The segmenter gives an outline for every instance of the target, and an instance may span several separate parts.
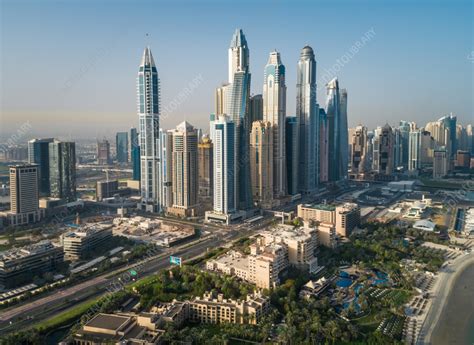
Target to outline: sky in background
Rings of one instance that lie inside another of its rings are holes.
[[[243,28],[250,50],[250,68],[252,75],[252,93],[262,93],[263,71],[270,51],[278,49],[287,72],[287,115],[295,114],[296,66],[301,48],[307,44],[312,46],[316,54],[318,81],[318,103],[325,105],[324,80],[337,75],[341,86],[349,91],[348,119],[351,126],[363,123],[370,127],[407,120],[414,121],[421,125],[452,111],[463,124],[474,122],[473,80],[474,76],[473,19],[473,1],[229,1],[148,1],[116,0],[48,1],[0,0],[1,22],[1,100],[1,136],[8,137],[27,121],[32,126],[28,136],[54,136],[62,138],[112,138],[115,132],[137,126],[136,101],[136,76],[144,46],[150,45],[160,75],[162,107],[173,104],[183,89],[198,78],[197,86],[161,121],[162,127],[171,128],[186,120],[207,132],[209,114],[214,112],[214,89],[227,79],[227,51],[235,28]],[[351,49],[358,41],[364,43],[355,54]],[[339,59],[339,72],[333,70]],[[362,37],[372,31],[368,40]]]

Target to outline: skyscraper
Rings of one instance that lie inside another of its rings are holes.
[[[286,119],[286,137],[285,141],[286,149],[287,187],[287,191],[289,195],[294,195],[298,193],[298,178],[297,174],[298,168],[298,124],[296,116],[287,116]]]
[[[118,162],[121,163],[127,163],[128,161],[128,133],[126,132],[118,132],[116,135],[116,157]]]
[[[348,165],[349,154],[348,149],[349,145],[348,140],[348,119],[347,114],[348,98],[347,89],[341,89],[340,94],[340,129],[339,127],[340,137],[339,135],[340,140],[341,154],[340,152],[341,162],[341,168],[340,179],[347,179]]]
[[[438,122],[442,122],[449,131],[449,135],[448,142],[446,146],[446,150],[448,151],[448,160],[454,158],[456,154],[457,150],[456,130],[457,124],[457,117],[451,113],[450,115],[446,115],[439,119]]]
[[[361,174],[366,172],[367,168],[367,156],[366,158],[367,150],[367,127],[360,125],[354,129],[353,134],[351,138],[351,151],[350,168],[352,174]]]
[[[298,148],[299,152],[298,177],[299,187],[299,191],[303,193],[311,193],[317,190],[319,178],[319,166],[318,162],[319,158],[318,150],[319,142],[319,112],[316,97],[316,61],[312,47],[306,46],[302,49],[297,68],[296,105],[296,115],[299,126],[298,136],[299,140]]]
[[[275,142],[274,137],[276,131],[274,131],[270,122],[266,121],[253,121],[250,137],[250,167],[253,199],[257,204],[259,206],[265,208],[271,208],[274,192],[274,185],[273,181],[274,177],[274,153],[275,151],[273,146]]]
[[[39,208],[38,173],[38,165],[34,164],[27,164],[23,165],[9,166],[10,180],[10,204],[11,209],[8,215],[10,225],[18,225],[31,223],[39,221],[41,218],[42,214]]]
[[[246,40],[242,30],[238,29],[234,34],[229,51],[229,81],[230,83],[227,96],[228,103],[226,112],[230,117],[234,124],[236,133],[234,141],[235,167],[234,185],[237,204],[236,205],[239,209],[246,210],[253,207],[251,188],[249,160],[249,135],[250,131],[249,114],[250,83],[251,77],[249,70],[249,52]]]
[[[172,172],[173,166],[172,158],[173,154],[173,130],[168,130],[160,129],[160,153],[161,183],[162,185],[160,189],[161,193],[160,200],[162,208],[165,209],[172,207],[173,203],[173,176]]]
[[[228,116],[222,115],[217,117],[213,123],[214,141],[213,159],[214,183],[213,212],[206,212],[206,219],[222,219],[225,223],[230,223],[230,215],[237,211],[235,192],[235,160],[234,147],[235,125]]]
[[[286,100],[285,67],[282,63],[278,52],[274,51],[270,53],[268,62],[265,68],[263,91],[263,117],[265,122],[270,122],[273,132],[273,192],[275,197],[280,197],[286,195],[287,186],[286,175],[285,134]]]
[[[146,47],[140,64],[137,81],[138,101],[139,129],[141,164],[141,189],[142,207],[148,211],[161,212],[160,193],[160,172],[159,149],[159,138],[160,90],[158,73],[150,48]]]
[[[448,173],[449,159],[448,155],[448,151],[445,147],[441,147],[434,150],[433,163],[433,179],[437,179],[445,177]]]
[[[191,125],[185,121],[178,125],[174,131],[167,132],[172,135],[173,140],[172,159],[172,178],[173,206],[166,211],[175,215],[182,216],[195,216],[198,202],[198,139],[197,130]]]
[[[410,131],[415,128],[416,128],[416,124],[413,122],[403,121],[403,120],[399,123],[400,141],[401,150],[400,161],[401,165],[406,169],[408,169],[409,153],[409,141]]]
[[[135,128],[131,128],[130,131],[130,159],[132,163],[132,179],[138,181],[140,181],[140,149],[137,129]]]
[[[39,186],[39,192],[40,196],[49,196],[50,194],[49,164],[49,143],[55,140],[52,138],[48,138],[44,139],[33,139],[28,142],[28,160],[30,164],[38,164]]]
[[[76,162],[75,147],[75,142],[64,142],[55,140],[49,144],[50,194],[52,197],[64,199],[69,202],[76,200],[76,170],[75,166]]]
[[[347,91],[341,92],[340,93],[338,79],[335,78],[326,85],[327,91],[327,97],[326,110],[328,121],[328,157],[329,161],[328,166],[328,175],[329,181],[339,181],[346,178],[347,174],[348,141],[347,139],[348,135],[347,120]]]
[[[412,129],[409,133],[409,147],[408,154],[409,152],[408,166],[408,170],[412,172],[413,171],[417,171],[421,166],[421,134],[422,130],[418,129]]]
[[[214,181],[213,168],[213,143],[208,136],[204,135],[198,145],[198,154],[199,192],[199,196],[212,199],[213,195],[213,185]]]
[[[373,167],[375,172],[381,175],[391,175],[394,170],[394,138],[392,128],[387,123],[384,127],[376,129],[378,130],[374,138],[374,146]]]
[[[104,139],[105,140],[99,141],[97,143],[97,164],[102,165],[106,165],[111,164],[110,153],[110,145],[108,141]]]

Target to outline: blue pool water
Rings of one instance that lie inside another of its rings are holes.
[[[341,278],[336,282],[336,286],[339,287],[343,288],[347,288],[352,284],[352,280],[347,278]]]

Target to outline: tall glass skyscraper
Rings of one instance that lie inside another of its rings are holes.
[[[299,191],[303,193],[311,193],[317,190],[319,178],[318,148],[319,144],[319,112],[316,97],[316,61],[312,47],[306,46],[302,50],[297,67],[296,116],[298,121],[299,127],[298,135],[299,139],[298,147],[299,153],[299,161],[297,174],[298,178]]]
[[[64,199],[68,201],[75,201],[76,197],[76,171],[75,166],[76,162],[75,149],[75,142],[63,142],[56,140],[49,144],[50,192],[51,197]]]
[[[269,59],[265,69],[263,91],[263,119],[271,124],[273,133],[273,192],[275,197],[283,196],[287,194],[286,166],[285,128],[286,106],[285,66],[281,62],[280,54],[275,51],[270,53]]]
[[[239,209],[246,210],[253,207],[251,188],[250,170],[249,161],[249,137],[250,131],[249,110],[250,88],[251,76],[249,70],[249,52],[247,42],[242,30],[238,29],[233,36],[229,50],[229,84],[226,94],[227,100],[226,113],[234,123],[235,129],[234,152],[235,156],[234,181],[236,204]]]
[[[38,168],[39,184],[38,184],[40,196],[50,196],[50,186],[49,163],[49,144],[55,140],[52,138],[47,138],[45,139],[33,139],[28,142],[28,160],[30,164],[38,164]]]
[[[214,198],[213,196],[214,212],[227,215],[237,210],[236,199],[234,193],[236,192],[234,184],[235,182],[235,156],[234,152],[235,126],[229,117],[223,115],[217,117],[213,123],[214,141],[213,165],[214,175]]]
[[[128,133],[126,132],[118,132],[116,135],[116,157],[118,162],[121,163],[127,163],[128,161]]]
[[[160,90],[158,73],[150,48],[146,47],[140,64],[137,81],[138,101],[139,129],[141,164],[141,195],[143,208],[148,211],[157,212],[161,212],[160,193],[160,172],[159,149],[159,138]]]
[[[296,116],[287,116],[286,119],[286,136],[285,140],[286,150],[287,187],[287,191],[289,195],[294,195],[298,193],[298,178],[297,174],[298,168],[298,122]]]
[[[348,138],[347,115],[347,92],[344,90],[339,90],[338,78],[335,78],[326,85],[327,91],[326,114],[327,112],[328,126],[328,180],[334,182],[342,180],[347,177],[348,159]]]

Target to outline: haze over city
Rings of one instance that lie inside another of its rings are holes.
[[[451,112],[457,116],[459,124],[472,122],[473,106],[473,80],[472,1],[456,1],[381,2],[373,1],[300,1],[294,2],[270,1],[258,2],[242,1],[239,6],[229,2],[211,1],[147,2],[111,1],[2,1],[1,66],[1,137],[8,137],[27,121],[32,125],[30,134],[68,138],[99,138],[137,125],[136,108],[136,73],[143,49],[147,44],[152,48],[161,81],[162,107],[168,106],[195,77],[202,77],[202,81],[160,124],[165,128],[172,128],[184,119],[208,132],[208,115],[214,111],[214,88],[225,80],[228,41],[235,28],[242,28],[246,35],[250,50],[250,71],[252,75],[252,94],[262,93],[263,73],[270,51],[277,49],[287,70],[287,115],[295,114],[296,65],[301,48],[308,43],[314,48],[317,63],[318,89],[318,103],[324,104],[326,97],[325,83],[336,75],[349,92],[348,111],[349,127],[362,123],[371,128],[388,122],[395,125],[401,119],[423,123]],[[350,50],[357,42],[362,42],[357,51]]]

